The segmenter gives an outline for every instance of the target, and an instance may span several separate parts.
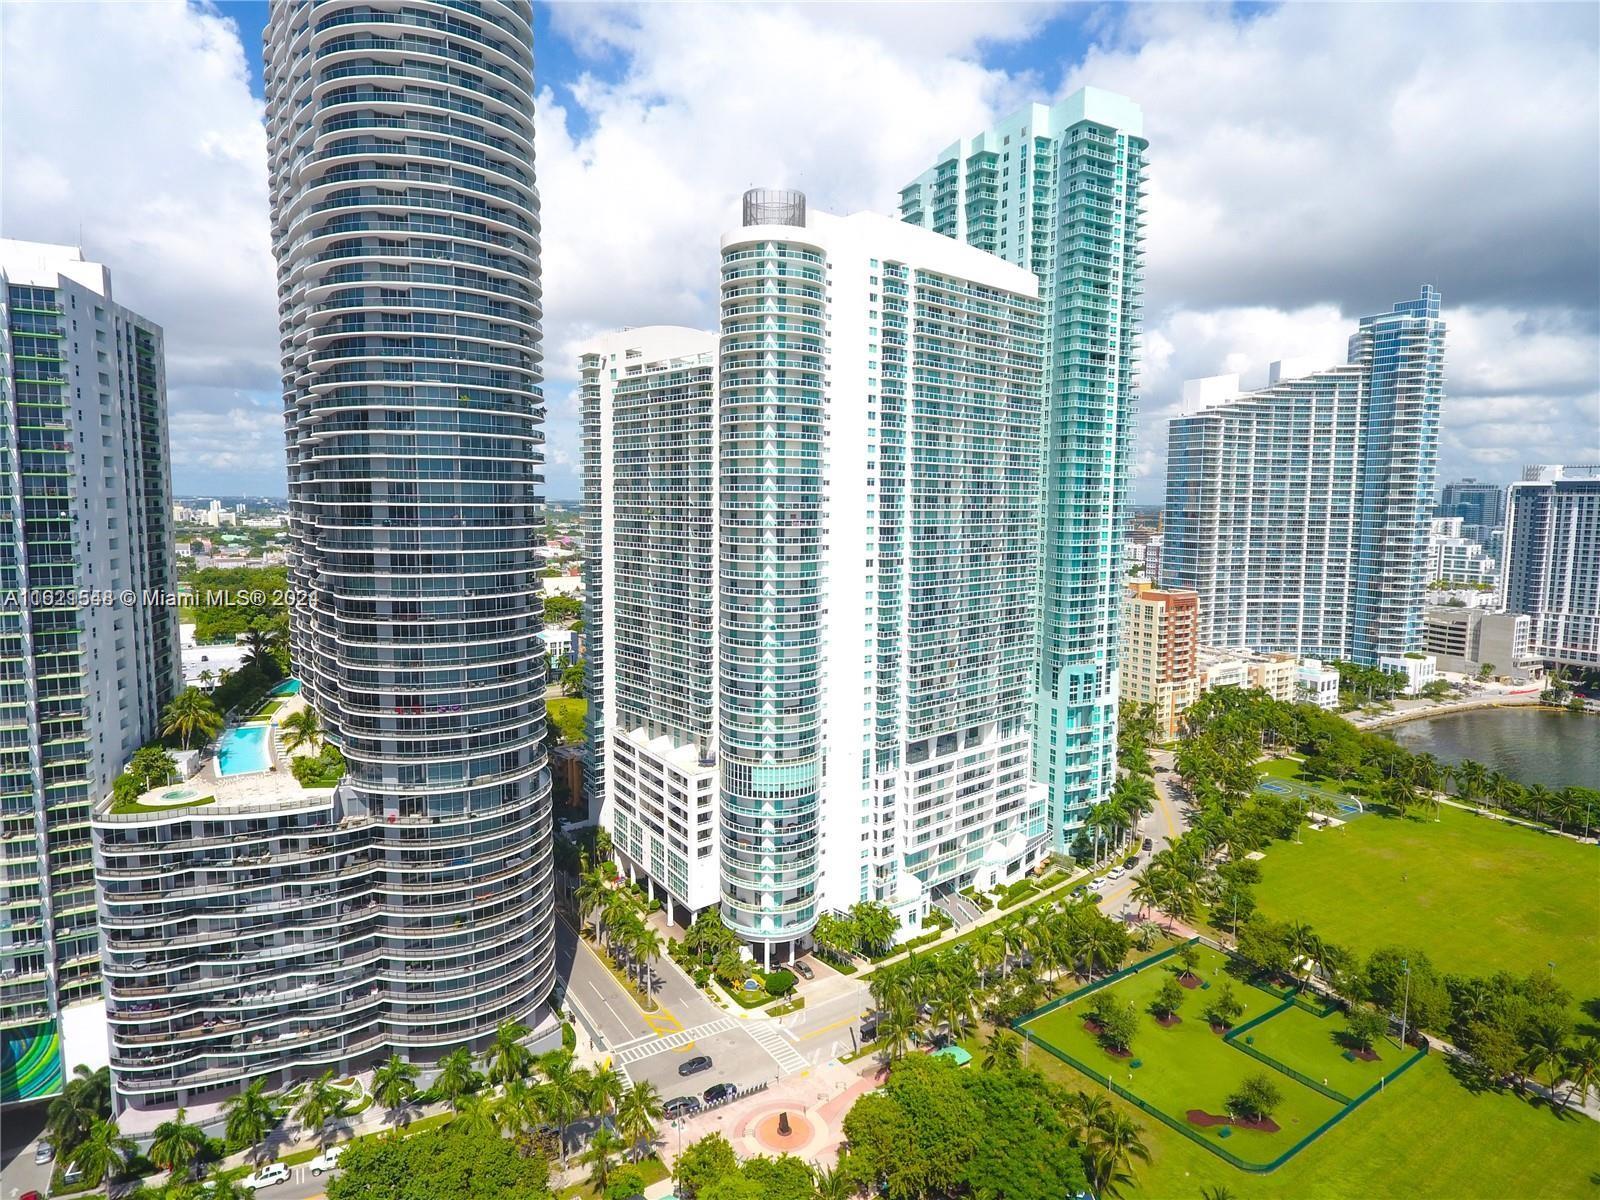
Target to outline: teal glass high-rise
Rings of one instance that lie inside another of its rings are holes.
[[[1053,105],[1030,104],[984,133],[952,145],[900,194],[902,219],[989,251],[1036,274],[1045,303],[1050,347],[1046,406],[1041,614],[1034,756],[1035,779],[1048,787],[1050,832],[1057,849],[1065,849],[1095,803],[1107,795],[1115,775],[1120,554],[1135,403],[1142,288],[1143,175],[1146,149],[1140,108],[1126,97],[1087,87]]]

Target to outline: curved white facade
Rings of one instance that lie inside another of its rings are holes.
[[[533,1014],[554,986],[550,784],[546,762],[542,601],[533,546],[543,524],[538,194],[534,186],[532,16],[526,4],[490,2],[274,2],[266,34],[266,93],[291,509],[292,648],[295,674],[349,768],[337,792],[305,793],[285,778],[272,798],[219,792],[216,804],[179,815],[99,813],[118,1097],[137,1108],[201,1103],[255,1076],[283,1082],[308,1069],[355,1069],[393,1050],[424,1061]]]

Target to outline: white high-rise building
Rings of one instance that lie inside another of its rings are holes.
[[[179,687],[177,612],[154,594],[175,592],[162,330],[113,300],[109,271],[72,247],[5,240],[0,241],[0,380],[0,594],[0,727],[0,850],[0,1103],[35,1100],[58,1092],[73,1065],[105,1063],[104,1018],[83,1023],[75,1015],[101,1001],[101,952],[88,822],[92,806],[104,797],[133,752],[157,734],[158,713]],[[80,1027],[96,1031],[93,1046],[74,1036]]]
[[[1427,563],[1426,574],[1430,584],[1469,585],[1494,585],[1498,579],[1499,571],[1495,560],[1480,543],[1465,534],[1463,519],[1459,517],[1433,518],[1430,524],[1426,547]]]
[[[969,246],[873,213],[841,218],[809,211],[798,192],[748,193],[743,224],[722,240],[722,313],[717,435],[719,748],[722,918],[769,958],[790,956],[822,913],[869,899],[890,904],[907,930],[916,928],[936,892],[1014,878],[1047,852],[1045,793],[1028,778],[1038,646],[1044,325],[1034,275]]]
[[[1443,378],[1444,325],[1438,291],[1424,284],[1417,299],[1398,303],[1388,312],[1361,319],[1344,365],[1298,375],[1274,363],[1267,388],[1241,393],[1237,375],[1190,382],[1184,385],[1182,411],[1169,430],[1162,583],[1199,592],[1202,641],[1208,644],[1375,663],[1380,657],[1419,649]]]
[[[583,349],[581,364],[585,514],[585,582],[589,755],[586,788],[602,824],[611,831],[621,865],[667,906],[669,920],[685,922],[720,900],[716,750],[716,333],[673,327],[646,327],[600,336]]]
[[[1547,663],[1593,669],[1600,666],[1600,465],[1530,467],[1508,488],[1504,565],[1503,601],[1507,612],[1528,614],[1531,619],[1530,652]]]

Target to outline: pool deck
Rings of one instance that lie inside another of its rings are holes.
[[[218,772],[215,754],[209,755],[200,771],[181,784],[169,784],[149,790],[139,797],[139,802],[151,809],[170,808],[175,815],[191,808],[185,804],[163,804],[162,795],[181,787],[193,791],[196,795],[213,797],[213,804],[205,808],[214,812],[216,808],[253,808],[278,806],[288,802],[325,800],[332,796],[334,788],[302,788],[289,769],[289,759],[317,753],[317,748],[303,746],[286,755],[277,744],[276,727],[290,714],[304,707],[307,703],[297,694],[278,697],[283,701],[267,724],[267,741],[270,766],[265,770],[224,776]],[[162,813],[148,812],[145,817],[160,817]],[[240,727],[248,722],[241,722],[229,728]]]

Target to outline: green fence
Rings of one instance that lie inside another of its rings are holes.
[[[1238,1040],[1241,1035],[1296,1006],[1293,1000],[1286,1000],[1277,1006],[1241,1025],[1229,1030],[1223,1037],[1224,1042],[1341,1105],[1352,1104],[1351,1098],[1317,1081],[1311,1077],[1260,1051],[1247,1042]],[[1327,1013],[1317,1014],[1325,1018]]]
[[[1013,1029],[1020,1030],[1023,1024],[1042,1017],[1085,996],[1093,993],[1165,960],[1179,953],[1184,946],[1197,944],[1200,940],[1197,936],[1184,943],[1172,946],[1136,963],[1088,984],[1062,996],[1027,1014],[1012,1023]]]
[[[1352,1101],[1295,1070],[1233,1039],[1239,1034],[1296,1005],[1300,994],[1294,993],[1273,1009],[1230,1031],[1224,1041],[1340,1104],[1342,1108],[1271,1161],[1257,1164],[1239,1157],[1179,1119],[1154,1106],[1115,1082],[1107,1075],[1083,1063],[1026,1027],[1029,1023],[1069,1003],[1156,964],[1179,952],[1182,946],[1174,946],[1060,998],[1014,1021],[1011,1026],[1029,1041],[1201,1147],[1240,1170],[1257,1174],[1273,1172],[1347,1117],[1427,1054],[1419,1049]],[[1339,1007],[1331,1002],[1319,1012],[1307,1005],[1298,1005],[1323,1018]],[[1271,994],[1281,995],[1272,989],[1263,988]]]

